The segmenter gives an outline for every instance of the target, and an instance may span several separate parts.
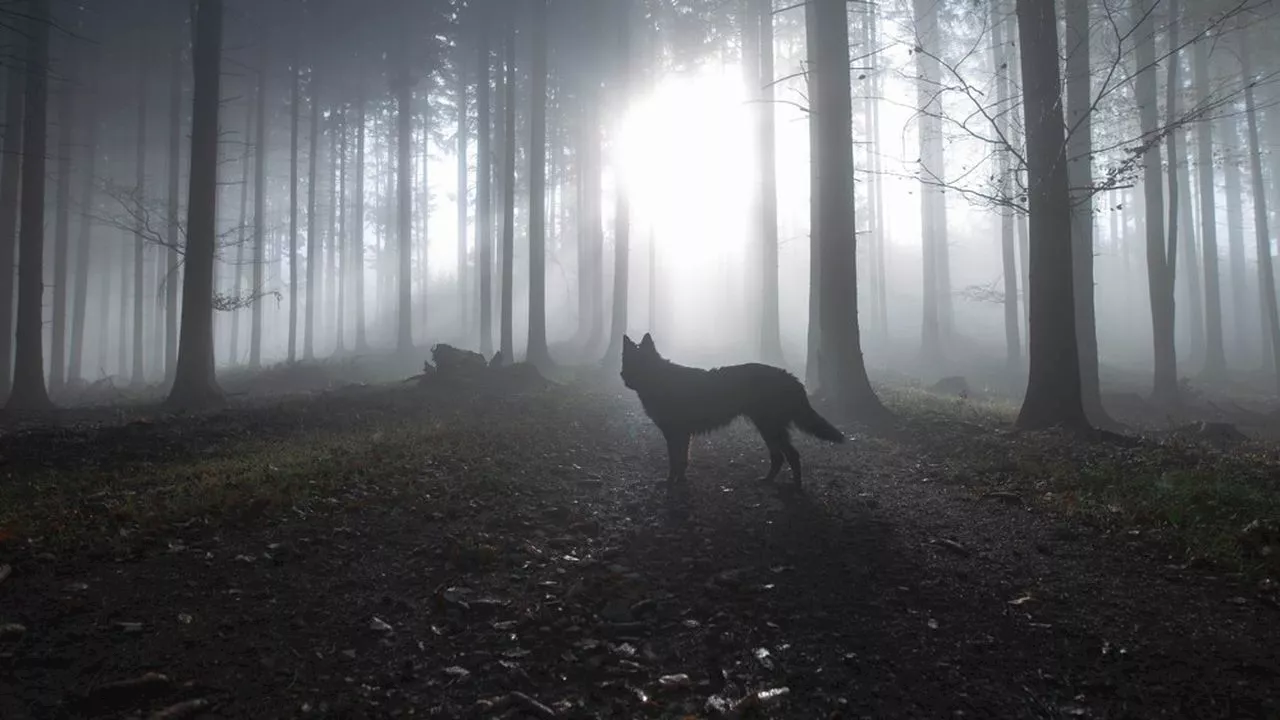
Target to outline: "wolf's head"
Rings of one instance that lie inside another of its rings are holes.
[[[636,390],[645,385],[647,378],[656,367],[661,363],[662,359],[650,334],[646,333],[639,344],[635,343],[625,334],[623,338],[622,366],[620,374],[625,386],[630,389]]]

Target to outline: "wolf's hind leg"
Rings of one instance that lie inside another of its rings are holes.
[[[782,467],[785,455],[785,449],[789,444],[786,429],[780,429],[757,422],[755,424],[766,444],[770,455],[770,467],[768,472],[761,482],[768,483],[774,481]]]
[[[669,459],[669,467],[668,482],[678,481],[682,482],[687,481],[686,473],[689,457],[690,435],[680,433],[672,433],[666,435]]]

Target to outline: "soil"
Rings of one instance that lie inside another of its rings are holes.
[[[64,427],[12,430],[0,437],[5,473],[84,465],[106,468],[177,462],[228,451],[247,438],[288,440],[316,431],[366,432],[376,472],[347,467],[337,488],[289,505],[92,533],[56,546],[13,536],[0,543],[0,562],[13,570],[0,584],[0,718],[141,717],[261,718],[292,717],[876,717],[1211,718],[1280,717],[1280,611],[1249,579],[1180,563],[1142,534],[1108,532],[1029,505],[1008,493],[984,497],[946,472],[951,446],[916,428],[885,436],[856,431],[844,446],[799,441],[808,471],[804,489],[757,481],[768,461],[754,432],[738,426],[695,442],[687,486],[667,487],[665,446],[631,395],[620,387],[576,387],[494,392],[440,385],[356,389],[267,404],[243,404],[214,415],[129,421],[77,418]],[[378,446],[381,431],[431,431],[429,447]]]

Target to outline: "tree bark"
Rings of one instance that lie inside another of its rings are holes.
[[[23,140],[22,129],[24,114],[25,74],[17,64],[9,63],[7,68],[4,123],[3,158],[0,162],[0,399],[7,398],[12,386],[13,367],[15,278],[20,181]]]
[[[940,88],[940,69],[936,54],[941,51],[941,34],[938,25],[938,3],[934,0],[912,0],[917,40],[916,63],[919,74],[916,84],[918,106],[920,110],[918,136],[921,169],[920,196],[921,203],[923,288],[922,355],[934,365],[941,356],[943,330],[941,248],[946,246],[946,228],[938,208],[945,200],[941,189],[937,184],[944,175],[941,122],[938,115],[941,111],[937,98]]]
[[[492,231],[492,152],[491,145],[492,138],[490,110],[491,84],[491,59],[488,27],[480,29],[478,40],[477,87],[477,152],[476,235],[478,288],[479,340],[480,352],[487,357],[492,355]]]
[[[1004,294],[1003,303],[1006,346],[1006,371],[1012,379],[1020,374],[1022,363],[1018,302],[1019,274],[1016,256],[1015,228],[1016,216],[1011,208],[1003,206],[1000,210],[1001,220],[1001,241]],[[992,64],[997,83],[998,131],[1007,142],[1012,142],[1012,124],[1009,120],[1010,105],[1009,58],[1009,45],[1004,36],[1005,27],[1002,3],[991,2],[990,15],[992,31]],[[1012,202],[1010,178],[1012,173],[1009,148],[1002,144],[996,148],[998,193],[1001,199]]]
[[[762,290],[760,355],[765,363],[780,365],[784,362],[780,333],[778,259],[778,223],[775,96],[774,81],[774,40],[772,0],[750,0],[757,4],[756,13],[759,25],[759,78],[762,82],[758,106],[759,120],[757,126],[761,184],[760,192],[762,232],[761,236]]]
[[[1101,396],[1095,305],[1093,184],[1093,164],[1092,121],[1093,99],[1091,83],[1090,13],[1088,2],[1067,2],[1066,7],[1066,33],[1067,119],[1069,131],[1066,141],[1069,187],[1072,188],[1070,226],[1071,230],[1073,294],[1082,401],[1087,419],[1096,427],[1110,426],[1112,422],[1103,406]]]
[[[856,282],[856,240],[853,195],[852,136],[852,104],[849,73],[850,61],[845,0],[815,0],[806,5],[806,11],[815,14],[809,27],[817,31],[808,41],[814,43],[815,102],[825,118],[818,124],[820,156],[810,160],[819,163],[819,262],[821,266],[819,362],[820,383],[824,393],[844,411],[868,421],[881,421],[887,412],[870,385],[863,360],[857,317],[858,300]]]
[[[1201,122],[1197,128],[1197,141],[1201,223],[1204,275],[1206,344],[1204,376],[1211,381],[1220,381],[1226,376],[1226,367],[1218,252],[1213,145],[1213,122]],[[1194,43],[1194,78],[1199,104],[1207,104],[1210,95],[1209,44],[1213,39],[1207,36]]]
[[[62,71],[64,79],[58,94],[58,129],[55,207],[52,327],[49,390],[55,397],[63,388],[65,380],[67,339],[68,273],[68,265],[70,230],[70,206],[73,142],[73,87],[69,78],[75,77],[78,69],[73,57],[74,50],[67,47]]]
[[[407,33],[402,30],[400,67],[396,86],[397,110],[397,218],[398,262],[397,349],[403,353],[413,350],[412,315],[412,268],[413,246],[412,223],[413,212],[412,201],[413,194],[412,149],[413,91]]]
[[[299,293],[298,288],[298,206],[299,170],[299,138],[301,86],[301,73],[295,49],[293,61],[291,90],[290,95],[290,133],[289,220],[289,303],[287,359],[291,363],[296,361]]]
[[[136,388],[145,385],[144,330],[144,302],[146,295],[144,230],[140,220],[135,227],[134,239],[133,286],[132,310],[133,316],[131,385]],[[146,150],[149,140],[147,130],[147,102],[150,58],[144,42],[138,48],[139,70],[137,92],[138,105],[136,127],[135,170],[136,174],[134,202],[141,204],[146,202]]]
[[[94,187],[98,148],[98,100],[95,87],[91,86],[85,98],[87,107],[85,122],[87,133],[85,140],[84,161],[81,171],[81,203],[84,208],[79,227],[75,268],[75,281],[76,295],[72,311],[67,380],[74,382],[83,379],[84,341],[90,278],[90,266],[94,255],[98,255],[92,242]],[[107,273],[94,273],[105,283],[108,277]],[[105,322],[98,329],[105,330]],[[105,344],[99,339],[99,345]]]
[[[188,209],[188,238],[185,257],[181,330],[174,384],[166,405],[176,409],[199,409],[219,404],[223,398],[215,377],[212,297],[214,292],[213,275],[216,246],[216,222],[221,43],[222,29],[222,0],[198,0],[194,25],[193,72],[194,80],[191,151]]]
[[[547,0],[532,0],[532,72],[529,219],[529,315],[527,359],[537,367],[548,367],[551,361],[547,341],[546,310],[546,196],[547,174],[546,158],[547,62],[548,51],[547,44]]]
[[[366,331],[365,292],[365,253],[364,236],[365,198],[364,185],[365,167],[366,101],[362,91],[357,102],[356,135],[355,184],[354,227],[352,254],[352,270],[354,283],[352,290],[355,319],[355,352],[364,352],[368,350]]]
[[[322,253],[316,219],[319,139],[321,135],[318,84],[314,66],[309,77],[310,127],[308,169],[307,223],[307,277],[305,307],[305,333],[303,355],[306,360],[314,359],[317,308],[321,300],[320,285],[322,281],[320,270]]]
[[[604,359],[605,368],[620,369],[622,357],[622,338],[627,330],[628,319],[630,264],[630,234],[631,226],[629,189],[624,182],[618,182],[615,187],[614,273],[610,334]],[[629,105],[632,67],[631,50],[631,3],[624,0],[617,6],[617,45],[615,49],[617,60],[617,88],[616,97],[619,104],[619,115],[625,117],[626,109]]]
[[[505,71],[503,113],[504,155],[502,180],[503,190],[503,228],[501,258],[500,350],[504,365],[514,362],[513,317],[513,268],[515,223],[514,212],[516,150],[515,115],[515,34],[514,21],[509,20],[504,43]]]
[[[1060,426],[1077,429],[1088,427],[1082,396],[1079,352],[1077,342],[1072,272],[1073,266],[1072,211],[1061,95],[1055,2],[1043,0],[1016,0],[1024,94],[1024,115],[1027,120],[1027,153],[1030,236],[1030,320],[1028,389],[1016,423],[1021,428],[1036,429]]]
[[[823,154],[821,124],[825,116],[820,107],[821,97],[816,76],[818,23],[820,16],[811,4],[805,4],[805,13],[807,87],[809,98],[808,129],[809,173],[810,188],[809,197],[809,270],[808,318],[806,350],[805,382],[811,390],[819,388],[821,380],[819,356],[821,331],[821,236],[820,232],[821,212],[821,158]]]
[[[263,289],[266,252],[265,219],[267,138],[266,107],[266,91],[269,55],[269,37],[264,30],[259,39],[261,46],[259,56],[255,154],[254,207],[254,243],[252,284],[250,292],[253,297],[252,310],[249,366],[254,369],[261,367],[263,318]]]
[[[337,183],[338,223],[337,238],[339,262],[336,275],[337,281],[337,303],[335,325],[335,356],[346,352],[346,322],[348,314],[348,289],[352,282],[351,271],[353,244],[347,233],[346,211],[348,202],[346,185],[347,177],[348,135],[346,123],[346,109],[342,108],[337,130],[339,135],[338,146]]]
[[[1241,33],[1241,70],[1245,80],[1245,96],[1250,162],[1253,190],[1254,221],[1259,272],[1259,289],[1265,332],[1262,342],[1265,349],[1270,351],[1262,353],[1270,362],[1270,370],[1274,374],[1278,393],[1280,393],[1280,316],[1278,312],[1267,204],[1267,195],[1262,166],[1255,96],[1255,78],[1251,61],[1249,29],[1243,29]]]
[[[45,384],[42,335],[43,276],[47,98],[50,22],[49,0],[28,0],[26,11],[28,15],[23,110],[22,151],[22,188],[19,242],[17,307],[13,388],[5,407],[11,411],[42,411],[52,407]]]
[[[1132,8],[1136,36],[1135,59],[1136,67],[1135,92],[1144,144],[1149,146],[1144,156],[1144,172],[1146,247],[1150,308],[1152,316],[1154,369],[1153,401],[1165,405],[1176,405],[1179,401],[1174,333],[1174,316],[1173,277],[1162,211],[1165,204],[1161,184],[1162,154],[1157,140],[1160,132],[1156,94],[1155,25],[1150,12],[1151,0],[1134,0]],[[1176,210],[1176,199],[1170,198],[1170,206]]]
[[[178,349],[179,317],[179,287],[181,280],[179,255],[177,248],[180,241],[179,222],[180,205],[179,201],[182,127],[181,126],[182,80],[184,69],[182,59],[183,43],[175,41],[171,54],[168,166],[168,197],[166,238],[169,245],[162,253],[166,265],[165,280],[164,376],[166,385],[171,386],[175,376]],[[182,37],[175,26],[173,30],[175,38]],[[179,12],[179,20],[184,19]]]

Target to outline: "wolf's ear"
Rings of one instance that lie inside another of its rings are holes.
[[[644,350],[656,352],[656,346],[650,334],[646,333],[643,337],[640,346]]]
[[[630,339],[628,335],[624,334],[623,338],[624,348],[632,348],[636,347],[636,343]]]

